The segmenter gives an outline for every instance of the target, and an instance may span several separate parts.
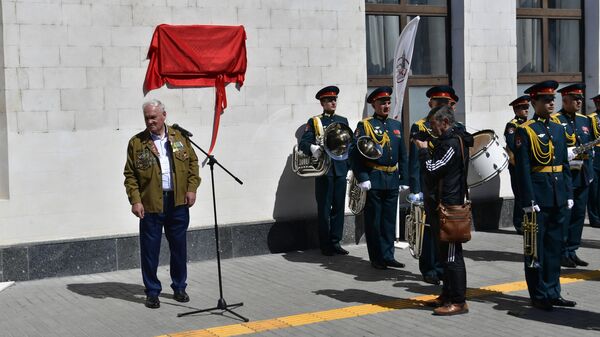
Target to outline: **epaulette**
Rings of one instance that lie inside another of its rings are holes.
[[[583,117],[583,118],[587,118],[587,116],[580,113],[576,113],[576,116]]]
[[[557,112],[550,114],[550,121],[554,122],[558,124],[559,124],[563,125],[562,124],[559,118],[560,114]]]
[[[588,113],[587,117],[593,117],[599,114],[596,113],[598,112],[593,112],[589,114]]]
[[[426,126],[425,127],[425,123],[426,121],[424,117],[423,119],[421,119],[416,122],[415,121],[415,125],[417,125],[419,129],[419,131],[424,132],[428,132],[428,130]]]
[[[524,128],[522,127],[527,127],[532,124],[536,122],[536,120],[531,119],[518,126],[519,127]]]
[[[365,118],[362,120],[360,121],[363,122],[368,121],[374,118],[371,116],[366,118]]]

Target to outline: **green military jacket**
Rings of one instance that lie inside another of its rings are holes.
[[[161,171],[158,152],[148,130],[144,130],[131,138],[128,143],[127,158],[124,170],[126,192],[131,205],[142,202],[145,212],[158,213],[163,212],[163,200]],[[185,205],[185,192],[195,192],[200,184],[198,159],[188,139],[182,136],[179,131],[167,125],[168,138],[172,149],[172,174],[175,202],[175,206]]]

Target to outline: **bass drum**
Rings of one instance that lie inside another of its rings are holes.
[[[509,158],[507,153],[498,141],[498,137],[493,130],[483,130],[473,134],[474,140],[474,146],[469,149],[470,155],[469,170],[468,172],[467,183],[470,188],[479,186],[490,180],[500,173],[503,169],[507,167]]]

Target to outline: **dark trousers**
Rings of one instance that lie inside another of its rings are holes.
[[[590,184],[589,189],[588,202],[587,206],[589,222],[591,226],[600,226],[600,184],[599,177],[600,175],[598,170],[593,169],[594,179],[592,183]],[[599,151],[597,155],[600,155]]]
[[[422,251],[419,260],[419,270],[423,276],[436,277],[441,280],[443,277],[444,270],[442,264],[439,259],[439,244],[438,235],[432,231],[431,222],[432,217],[437,217],[436,207],[432,205],[426,205],[425,209],[426,215],[426,223],[431,225],[424,228]]]
[[[171,287],[174,291],[186,289],[187,270],[186,265],[187,259],[186,236],[186,232],[189,225],[189,209],[187,205],[174,207],[174,198],[172,193],[163,194],[163,213],[146,213],[143,219],[140,220],[140,244],[142,276],[146,295],[151,296],[158,296],[162,289],[161,284],[157,276],[162,233],[163,227],[170,249],[170,274],[172,282]]]
[[[440,242],[439,248],[440,254],[440,261],[442,262],[443,270],[443,282],[442,297],[446,299],[452,303],[456,303],[460,304],[466,302],[466,286],[467,288],[466,270],[461,243],[456,243]]]
[[[394,259],[394,249],[395,231],[398,197],[399,192],[395,189],[391,190],[368,190],[364,212],[365,226],[365,234],[370,261],[383,264],[386,261],[390,261]]]
[[[538,268],[530,268],[529,265],[531,261],[529,257],[525,257],[525,275],[529,293],[531,299],[541,300],[546,299],[551,300],[560,297],[561,292],[559,279],[560,275],[560,265],[563,228],[566,224],[566,214],[565,207],[542,207],[540,212],[536,213],[538,226],[537,241]]]
[[[318,215],[318,230],[320,246],[321,249],[330,249],[334,245],[338,245],[343,236],[346,184],[346,176],[320,176],[315,179],[315,194],[317,203]]]
[[[569,211],[567,208],[567,215],[566,220],[568,225],[564,227],[563,240],[562,255],[566,257],[572,257],[576,255],[576,250],[580,247],[584,222],[585,218],[585,213],[588,201],[589,190],[589,186],[575,188],[573,189],[574,201],[574,205]]]
[[[521,230],[524,214],[522,202],[520,195],[518,178],[515,167],[509,164],[509,170],[511,182],[511,186],[513,193],[514,197],[513,218],[513,226],[519,233]]]

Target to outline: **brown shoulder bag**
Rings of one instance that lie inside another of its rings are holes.
[[[471,203],[468,188],[466,181],[467,169],[464,154],[464,145],[461,137],[459,137],[463,167],[463,183],[466,190],[466,200],[464,204],[460,205],[445,205],[441,202],[442,194],[442,186],[443,178],[439,184],[439,202],[437,210],[438,211],[440,228],[440,241],[445,242],[458,242],[463,243],[468,242],[471,238],[471,226],[472,220]]]

